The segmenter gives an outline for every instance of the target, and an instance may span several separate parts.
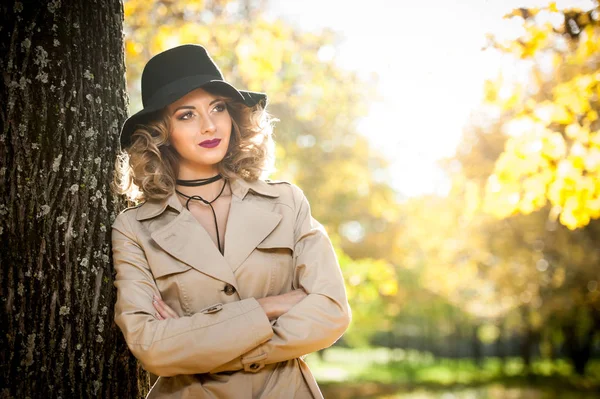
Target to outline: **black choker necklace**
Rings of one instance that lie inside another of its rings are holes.
[[[221,196],[224,191],[227,181],[226,179],[219,193],[212,201],[208,201],[198,195],[194,195],[190,196],[175,190],[178,194],[188,199],[187,200],[185,205],[189,212],[189,203],[192,199],[200,201],[210,206],[212,211],[216,229],[217,241],[218,248],[220,253],[224,255],[224,250],[221,245],[216,214],[212,204],[214,202]],[[199,186],[208,184],[218,180],[222,178],[221,174],[211,178],[206,179],[188,180],[177,180],[177,184],[188,186]],[[179,183],[183,182],[187,184]]]
[[[183,180],[177,179],[175,184],[188,187],[195,187],[204,185],[212,183],[217,181],[223,178],[222,175],[218,174],[214,176],[209,178],[204,178],[192,180]]]

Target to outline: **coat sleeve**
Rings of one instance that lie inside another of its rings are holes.
[[[113,225],[112,238],[113,261],[116,272],[115,284],[117,291],[117,297],[115,305],[115,322],[123,333],[129,349],[147,371],[159,376],[171,376],[181,374],[205,373],[265,342],[273,335],[272,327],[264,311],[254,298],[248,298],[234,303],[224,304],[220,311],[213,313],[197,313],[191,316],[158,320],[154,315],[156,311],[152,305],[153,295],[159,293],[144,252],[137,240],[128,218],[125,214],[120,214]],[[248,333],[239,334],[240,330]]]
[[[300,189],[292,185],[296,206],[296,218],[294,230],[295,241],[294,250],[295,263],[294,288],[302,288],[309,294],[303,300],[277,319],[273,326],[274,335],[271,339],[248,352],[211,372],[218,372],[243,368],[247,371],[258,371],[267,364],[290,360],[329,347],[338,340],[348,327],[351,320],[351,312],[348,302],[343,278],[335,252],[326,231],[311,215],[309,203]]]

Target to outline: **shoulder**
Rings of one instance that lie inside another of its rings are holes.
[[[282,180],[278,180],[267,179],[263,180],[263,182],[269,185],[277,185],[282,184],[289,185],[293,185],[293,184],[287,181]]]
[[[265,180],[264,183],[277,188],[280,195],[272,200],[278,203],[286,205],[292,211],[295,236],[300,237],[312,231],[319,231],[327,235],[326,231],[318,221],[312,217],[310,204],[303,190],[298,186],[292,183],[285,181],[279,181]]]
[[[305,194],[300,187],[292,183],[285,181],[269,181],[266,183],[279,188],[280,196],[276,199],[278,203],[284,204],[291,209],[297,220],[303,219],[311,215],[311,207]]]
[[[145,201],[138,204],[126,208],[119,213],[115,219],[112,225],[112,229],[117,229],[122,231],[126,231],[131,230],[132,220],[135,220],[137,211],[142,205],[144,205]]]
[[[287,181],[279,180],[264,180],[264,183],[275,190],[278,195],[278,202],[285,202],[291,205],[296,209],[300,204],[306,200],[306,198],[302,189],[293,183]]]
[[[127,207],[119,214],[123,214],[139,208],[145,204],[146,202],[147,201],[143,201],[135,205]]]
[[[256,197],[260,197],[262,201],[272,202],[282,204],[296,210],[299,208],[302,203],[306,201],[303,191],[296,185],[288,181],[280,180],[267,180],[259,179],[251,182],[243,181],[235,185],[234,190],[241,186],[246,188],[239,193],[242,198],[248,190]]]

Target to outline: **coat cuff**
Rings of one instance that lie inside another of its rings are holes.
[[[256,337],[254,347],[258,346],[270,339],[274,334],[271,324],[266,314],[263,309],[255,298],[251,297],[240,301],[239,303],[248,321],[248,326],[252,328],[252,336]]]
[[[232,371],[243,370],[254,373],[262,369],[265,365],[265,360],[268,354],[264,350],[264,343],[268,341],[273,337],[274,333],[272,325],[263,309],[255,298],[248,298],[237,302],[241,308],[248,321],[248,331],[256,338],[254,347],[250,350],[237,358],[212,370],[211,373],[218,373],[226,371]]]

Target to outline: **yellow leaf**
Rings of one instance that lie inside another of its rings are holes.
[[[589,128],[580,125],[575,123],[569,125],[565,128],[565,132],[568,137],[573,140],[584,144],[588,142],[590,134]]]
[[[396,295],[398,291],[398,287],[395,281],[388,280],[383,282],[379,285],[379,290],[382,295],[387,296],[391,296]]]
[[[600,198],[596,198],[594,199],[588,200],[586,203],[586,209],[590,215],[590,217],[595,219],[600,218]]]
[[[129,19],[134,13],[136,9],[135,4],[135,2],[129,1],[125,1],[124,5],[123,3],[124,17],[125,19]]]
[[[591,147],[587,152],[586,157],[585,155],[584,161],[585,169],[590,172],[600,173],[600,148],[596,147]]]
[[[596,131],[596,132],[590,134],[589,136],[589,140],[590,144],[596,146],[596,147],[600,147],[600,131]]]
[[[468,217],[472,217],[476,212],[479,207],[480,203],[479,185],[473,182],[468,181],[466,185],[465,190],[465,215]]]
[[[553,160],[558,160],[566,155],[566,144],[564,139],[562,135],[558,133],[552,132],[543,136],[542,143],[542,154],[546,157]]]
[[[579,142],[575,142],[571,147],[569,156],[568,158],[573,166],[577,169],[583,169],[585,164],[585,159],[587,156],[587,149]]]
[[[549,181],[544,174],[536,174],[524,180],[523,185],[524,194],[520,202],[519,207],[523,213],[528,214],[542,207],[546,204],[546,192]]]
[[[136,56],[141,53],[142,47],[142,46],[135,42],[131,40],[127,40],[125,41],[126,53],[128,57],[132,57]]]
[[[559,220],[560,220],[561,224],[562,224],[571,230],[575,230],[578,227],[579,223],[575,215],[574,214],[574,210],[572,209],[564,209],[561,213]]]
[[[490,80],[486,80],[484,83],[484,101],[490,103],[495,103],[498,97],[499,88],[498,86],[494,81]]]
[[[557,123],[565,125],[570,124],[573,120],[573,116],[568,110],[568,109],[563,106],[555,104],[552,110],[551,121]]]
[[[548,198],[554,206],[562,207],[564,203],[567,196],[567,189],[565,185],[565,179],[557,179],[550,184],[548,188],[548,192],[547,194]]]
[[[578,16],[577,21],[578,25],[581,26],[587,26],[591,21],[589,16],[588,13],[582,13]]]

